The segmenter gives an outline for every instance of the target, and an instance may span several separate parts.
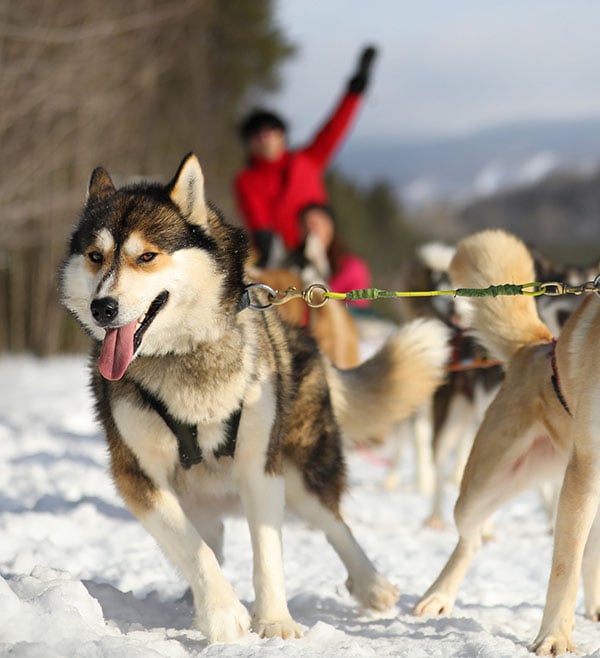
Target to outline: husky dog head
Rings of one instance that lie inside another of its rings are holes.
[[[60,277],[62,301],[94,338],[102,343],[99,360],[100,373],[107,379],[121,379],[133,357],[185,352],[201,342],[218,338],[234,316],[243,288],[244,265],[247,253],[247,241],[243,230],[226,224],[217,210],[206,203],[202,170],[195,155],[189,154],[182,162],[172,181],[167,185],[139,184],[116,189],[108,173],[102,168],[94,169],[89,183],[87,200],[71,239]]]

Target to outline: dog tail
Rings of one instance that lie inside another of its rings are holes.
[[[533,259],[525,244],[515,236],[502,230],[485,230],[467,237],[459,243],[450,267],[450,276],[455,287],[476,288],[485,288],[491,285],[506,284],[523,284],[535,281],[535,271]],[[473,329],[477,339],[489,352],[491,356],[507,363],[520,348],[530,344],[552,341],[552,333],[539,318],[534,298],[528,295],[470,298],[465,304],[465,318],[467,325]]]
[[[445,378],[445,366],[450,356],[450,330],[441,322],[434,319],[417,319],[405,325],[390,337],[380,350],[356,368],[345,370],[329,367],[328,376],[334,410],[341,427],[345,443],[351,447],[362,445],[381,439],[388,433],[395,423],[408,417],[432,395]]]

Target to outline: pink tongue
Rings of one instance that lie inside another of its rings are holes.
[[[98,363],[100,372],[105,379],[112,380],[117,380],[122,377],[133,358],[134,350],[133,339],[138,321],[134,321],[129,324],[117,329],[107,329]]]

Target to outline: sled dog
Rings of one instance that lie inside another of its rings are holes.
[[[397,601],[397,589],[376,571],[340,515],[340,498],[347,486],[342,436],[349,444],[385,431],[391,423],[409,415],[440,383],[448,353],[446,329],[435,321],[416,322],[401,329],[369,360],[353,370],[340,371],[327,362],[308,333],[285,323],[275,310],[254,310],[267,301],[258,299],[245,274],[248,245],[245,231],[224,221],[219,211],[205,201],[203,174],[196,156],[190,153],[168,185],[143,183],[116,189],[104,168],[93,170],[87,197],[60,272],[61,299],[92,337],[91,377],[98,418],[107,436],[113,480],[125,502],[190,584],[196,611],[196,626],[212,641],[233,641],[251,628],[262,636],[299,637],[301,630],[288,611],[282,561],[281,530],[284,505],[324,533],[348,570],[348,589],[363,606],[383,610]],[[254,606],[252,619],[221,571],[222,517],[240,507],[248,521],[253,549]]]
[[[575,604],[580,573],[583,579],[586,616],[600,621],[600,515],[598,511],[600,487],[600,353],[597,348],[600,337],[600,299],[591,293],[565,323],[557,342],[539,318],[532,296],[484,298],[470,302],[470,323],[484,347],[507,365],[505,379],[497,395],[486,412],[467,461],[455,510],[459,541],[448,562],[437,579],[416,605],[416,614],[445,614],[452,609],[459,586],[481,542],[482,527],[487,518],[506,501],[541,479],[554,475],[562,480],[555,530],[554,549],[544,612],[539,632],[530,649],[539,654],[559,654],[575,650],[572,638]],[[472,235],[460,243],[450,269],[453,283],[460,287],[483,287],[503,283],[526,283],[535,280],[532,258],[524,244],[513,235],[499,230],[490,230]]]

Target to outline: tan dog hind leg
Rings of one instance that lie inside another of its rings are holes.
[[[537,474],[541,476],[544,471],[543,465],[554,453],[550,443],[544,436],[544,429],[540,424],[531,425],[532,411],[524,406],[516,407],[511,397],[510,387],[503,387],[497,397],[491,405],[475,438],[464,473],[460,494],[455,507],[454,515],[460,538],[454,551],[439,576],[415,606],[414,614],[447,614],[452,610],[458,589],[472,560],[481,544],[483,530],[486,520],[507,501],[533,484]],[[514,427],[521,430],[522,435],[514,438]]]
[[[540,630],[530,649],[540,655],[552,654],[556,655],[575,650],[572,638],[575,604],[584,551],[597,510],[600,497],[600,483],[597,476],[597,469],[593,455],[579,455],[575,449],[568,464],[560,496],[556,527],[552,567],[543,617]]]
[[[585,612],[587,617],[594,621],[600,622],[600,508],[599,508],[592,526],[584,552],[582,569],[585,600]]]

